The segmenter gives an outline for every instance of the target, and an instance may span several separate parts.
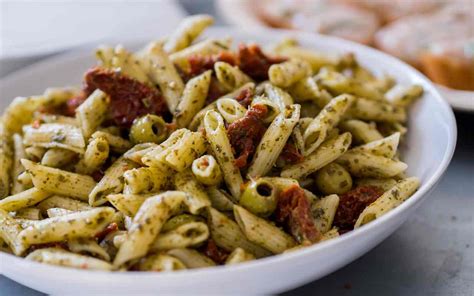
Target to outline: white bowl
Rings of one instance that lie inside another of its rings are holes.
[[[404,151],[403,159],[409,164],[408,174],[419,177],[422,181],[420,189],[402,205],[368,225],[339,237],[296,252],[267,258],[230,267],[219,267],[164,274],[144,272],[113,273],[78,270],[40,264],[24,260],[4,253],[0,253],[0,270],[6,276],[22,284],[46,293],[61,294],[80,294],[103,293],[117,294],[186,293],[190,294],[203,293],[235,294],[254,293],[262,294],[279,292],[293,288],[324,276],[347,264],[367,252],[382,241],[397,229],[429,195],[449,164],[455,147],[456,137],[456,123],[450,107],[442,98],[435,87],[422,74],[397,59],[373,49],[347,41],[313,34],[284,31],[255,30],[248,32],[231,28],[213,28],[204,35],[215,37],[232,36],[236,42],[254,41],[264,45],[281,40],[285,36],[295,37],[306,47],[334,53],[353,51],[363,65],[379,74],[388,73],[404,84],[414,83],[421,84],[425,90],[423,98],[415,103],[411,110],[409,118],[409,131]],[[15,73],[1,81],[0,90],[1,95],[0,109],[4,109],[11,99],[19,95],[25,96],[42,93],[46,87],[79,84],[85,70],[95,63],[92,49],[84,52],[75,52],[49,59]],[[136,48],[138,43],[126,44],[130,48]],[[365,268],[377,268],[377,266],[368,266]]]

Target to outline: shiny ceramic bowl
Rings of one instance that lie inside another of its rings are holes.
[[[293,288],[322,277],[349,263],[372,249],[396,230],[430,194],[448,166],[454,151],[456,140],[456,123],[451,109],[430,81],[416,70],[393,57],[367,47],[339,39],[312,34],[283,31],[255,30],[251,32],[233,28],[214,28],[207,31],[206,36],[215,37],[233,36],[235,43],[254,41],[265,46],[289,36],[296,38],[306,47],[333,53],[354,52],[361,64],[378,74],[386,73],[395,77],[399,83],[406,84],[418,83],[424,87],[426,94],[410,109],[407,138],[403,146],[403,160],[409,165],[407,174],[421,178],[421,186],[417,192],[400,206],[378,219],[358,229],[331,240],[297,251],[228,267],[222,266],[213,268],[189,270],[172,273],[132,272],[115,273],[79,270],[36,263],[0,252],[0,270],[2,274],[22,284],[46,293],[59,294],[79,294],[84,295],[101,293],[134,295],[141,294],[167,294],[171,293],[186,294],[206,293],[221,294],[263,294],[279,292]],[[26,68],[3,79],[0,86],[0,110],[4,109],[15,96],[24,96],[42,93],[46,87],[79,84],[86,69],[95,63],[92,48],[51,58]],[[136,48],[144,43],[124,43],[128,48]],[[378,266],[366,266],[368,270]]]

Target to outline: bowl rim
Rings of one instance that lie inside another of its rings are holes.
[[[438,103],[438,110],[447,118],[448,135],[447,144],[442,159],[435,170],[412,196],[397,207],[368,224],[335,238],[293,252],[287,253],[282,256],[276,255],[231,266],[216,266],[212,268],[192,269],[160,274],[159,278],[164,281],[179,278],[212,276],[217,274],[250,271],[266,265],[289,263],[294,260],[329,249],[341,244],[346,244],[352,240],[363,237],[377,228],[381,228],[390,221],[395,219],[400,213],[418,205],[427,197],[427,193],[434,188],[446,170],[454,154],[457,136],[457,129],[455,117],[452,109],[439,92],[436,86],[423,74],[411,66],[396,58],[376,49],[350,41],[330,36],[306,32],[279,29],[257,28],[239,28],[228,26],[217,26],[208,29],[202,36],[218,34],[225,36],[231,34],[245,34],[249,37],[253,36],[266,35],[264,38],[280,39],[289,35],[308,43],[314,43],[314,38],[318,42],[326,42],[348,48],[348,51],[361,51],[374,58],[382,59],[393,65],[397,65],[406,69],[406,73],[413,73],[424,85],[431,95],[432,99]],[[73,275],[79,278],[93,274],[96,279],[113,277],[114,280],[128,279],[132,280],[137,278],[141,280],[150,279],[156,279],[156,272],[115,272],[77,269],[34,262],[6,253],[0,252],[0,262],[8,261],[16,263],[16,269],[28,268],[46,273],[57,272]],[[46,66],[52,63],[64,63],[78,58],[86,49],[90,54],[91,44],[77,48],[45,59],[13,72],[0,79],[0,85],[11,83],[32,69]],[[127,45],[147,44],[145,40],[120,40],[111,39],[101,43],[117,42]],[[4,269],[0,263],[0,274]]]

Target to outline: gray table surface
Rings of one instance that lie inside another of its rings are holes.
[[[287,295],[367,295],[431,295],[435,296],[456,295],[463,296],[474,295],[474,125],[474,113],[456,113],[459,134],[457,146],[453,159],[444,177],[429,198],[405,224],[385,241],[364,256],[322,279],[285,293]],[[14,282],[4,276],[0,276],[0,295],[44,295]],[[182,5],[191,13],[205,12],[215,14],[211,0],[181,0]],[[20,61],[16,68],[24,66]]]

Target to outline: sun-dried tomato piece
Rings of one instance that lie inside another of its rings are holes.
[[[287,164],[295,164],[300,162],[304,160],[304,157],[293,144],[289,143],[286,143],[279,157]]]
[[[275,215],[277,222],[284,224],[287,226],[291,234],[301,243],[306,241],[315,242],[320,239],[320,234],[315,226],[311,211],[311,202],[306,196],[304,191],[300,186],[295,184],[287,188],[281,192],[278,199],[278,203]]]
[[[254,93],[254,91],[253,90],[249,88],[246,88],[242,90],[235,98],[240,104],[246,108],[250,105],[253,99]]]
[[[189,66],[190,64],[190,69],[188,74],[190,79],[191,78],[198,75],[208,70],[212,70],[216,62],[220,61],[228,63],[235,66],[237,61],[235,56],[232,52],[226,51],[222,52],[214,55],[207,56],[199,55],[192,55],[188,58]]]
[[[228,252],[218,247],[215,242],[211,239],[209,239],[206,245],[202,248],[202,252],[208,257],[218,264],[224,264],[229,254]]]
[[[111,115],[116,125],[129,128],[135,118],[148,114],[167,115],[168,109],[162,96],[158,89],[149,86],[127,76],[123,75],[119,72],[107,69],[97,67],[89,70],[85,75],[85,84],[87,89],[100,89],[111,97],[110,108]]]
[[[235,161],[235,165],[240,168],[243,168],[247,166],[249,158],[254,152],[258,144],[266,131],[266,128],[262,120],[265,116],[267,112],[266,106],[262,105],[255,105],[246,112],[245,116],[234,122],[228,126],[227,131],[231,145],[234,151]]]
[[[238,63],[239,68],[245,73],[252,78],[257,81],[263,81],[268,79],[268,71],[271,65],[280,63],[286,61],[286,58],[280,57],[272,57],[265,55],[258,45],[254,44],[240,44],[237,57]]]
[[[99,242],[103,240],[107,235],[117,230],[118,228],[118,227],[117,223],[113,222],[109,224],[108,224],[106,228],[105,228],[101,231],[95,235],[95,237]]]
[[[344,232],[353,229],[355,223],[359,216],[366,207],[375,201],[379,197],[384,193],[383,189],[375,186],[359,186],[339,196],[340,199],[338,208],[336,212],[334,220],[333,225],[337,227]]]

